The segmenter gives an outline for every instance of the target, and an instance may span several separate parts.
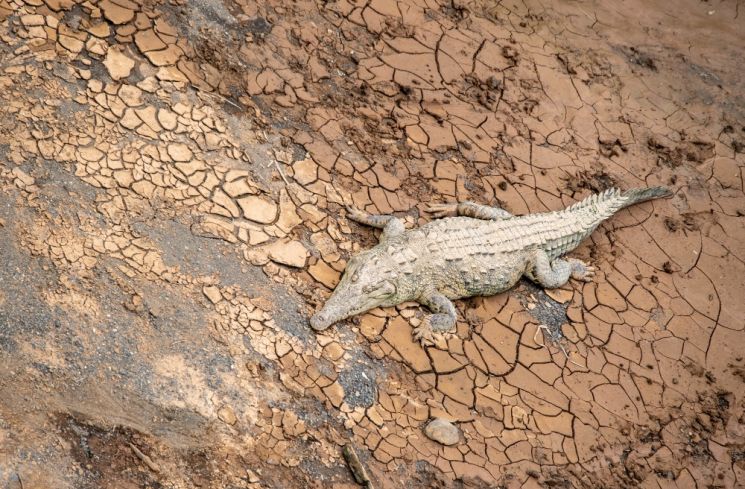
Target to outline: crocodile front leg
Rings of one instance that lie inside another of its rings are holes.
[[[469,201],[459,203],[432,204],[428,206],[426,210],[436,218],[440,218],[452,216],[462,216],[485,220],[498,220],[513,217],[510,213],[501,208],[482,205]]]
[[[588,282],[591,281],[595,274],[595,268],[577,259],[571,258],[563,259],[559,258],[550,262],[547,254],[542,250],[536,250],[533,255],[531,265],[525,275],[532,280],[546,288],[557,288],[567,283],[570,277],[579,280]]]
[[[439,292],[433,291],[428,291],[420,296],[417,301],[431,310],[434,314],[424,317],[420,325],[414,328],[414,339],[419,341],[424,346],[435,344],[434,333],[442,333],[452,330],[455,326],[457,317],[455,306],[449,299]]]
[[[387,215],[374,215],[350,206],[346,206],[347,217],[355,222],[384,230],[379,239],[380,243],[384,241],[388,238],[405,233],[405,227],[403,221],[395,216]]]

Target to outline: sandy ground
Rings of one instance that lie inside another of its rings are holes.
[[[745,77],[745,3],[739,0],[395,1],[95,0],[0,0],[0,487],[13,489],[120,488],[358,488],[342,455],[343,445],[353,446],[376,488],[745,488]],[[377,310],[316,335],[307,319],[328,297],[351,253],[375,243],[375,232],[346,220],[345,202],[375,213],[396,213],[413,226],[427,221],[426,203],[472,199],[520,213],[555,210],[608,186],[670,185],[676,196],[620,212],[574,253],[600,269],[594,283],[573,283],[547,293],[526,282],[500,296],[458,301],[458,331],[425,350],[410,338],[419,306]],[[422,428],[436,416],[456,425],[458,442],[447,447],[426,437]]]

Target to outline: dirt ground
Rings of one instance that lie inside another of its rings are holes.
[[[475,0],[268,0],[0,0],[0,489],[359,488],[342,455],[342,446],[352,445],[376,488],[745,488],[745,3],[740,0],[575,0],[562,2]],[[499,296],[458,301],[458,332],[426,350],[411,340],[412,320],[422,312],[416,304],[371,312],[315,335],[307,320],[331,293],[350,254],[375,244],[375,232],[346,220],[343,204],[404,217],[411,226],[428,221],[425,204],[469,199],[521,213],[555,210],[611,185],[626,188],[661,184],[674,189],[675,197],[623,210],[573,253],[599,268],[597,280],[546,292],[526,282]],[[424,436],[424,425],[437,416],[457,426],[459,441],[447,447]]]

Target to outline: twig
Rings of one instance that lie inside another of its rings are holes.
[[[545,343],[538,343],[537,338],[538,332],[542,330],[547,331],[550,335],[550,331],[546,325],[540,324],[537,328],[533,338],[534,342],[542,348],[549,348]],[[560,349],[564,355],[567,361],[581,368],[585,369],[589,368],[585,365],[582,365],[571,359],[563,345],[559,342],[557,342]]]
[[[133,444],[129,443],[130,447],[138,458],[149,468],[154,472],[159,473],[160,469],[158,465],[156,465],[150,457],[145,454],[140,450]]]
[[[355,480],[358,484],[362,485],[368,489],[374,489],[372,482],[369,477],[356,452],[351,444],[348,444],[344,446],[342,453],[353,475]]]
[[[576,362],[570,358],[567,352],[563,346],[559,342],[559,346],[561,350],[565,356],[568,362],[569,362],[581,368],[589,368],[586,366],[584,366]]]
[[[220,99],[238,109],[242,111],[242,107],[238,105],[226,97],[218,93],[207,91],[197,86],[192,84],[192,87],[202,93],[208,95],[220,98]]]
[[[291,185],[290,184],[290,183],[284,174],[284,173],[281,168],[277,159],[273,158],[276,167],[279,173],[286,185],[287,186]]]
[[[546,343],[538,343],[537,338],[538,332],[542,330],[544,330],[550,333],[550,331],[546,325],[540,324],[537,328],[534,334],[533,341],[542,348],[546,348],[548,347],[544,344]]]

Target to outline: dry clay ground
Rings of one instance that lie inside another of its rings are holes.
[[[430,0],[310,1],[0,0],[0,488],[357,488],[340,450],[351,443],[376,487],[714,488],[745,487],[745,196],[742,189],[745,164],[745,5],[740,1],[442,1]],[[426,222],[425,203],[471,199],[521,213],[554,210],[611,185],[626,187],[669,184],[676,196],[621,212],[575,253],[600,268],[596,281],[544,292],[526,283],[497,297],[458,301],[458,331],[435,346],[422,349],[410,336],[421,310],[414,304],[370,313],[315,335],[307,317],[328,297],[351,253],[375,243],[374,231],[349,222],[342,204],[405,217],[411,226]],[[433,416],[454,422],[461,439],[449,447],[425,437],[422,429]]]

